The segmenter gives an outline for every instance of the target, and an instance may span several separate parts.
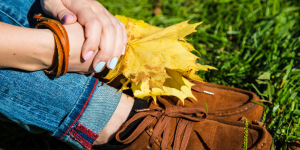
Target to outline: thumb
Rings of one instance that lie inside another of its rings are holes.
[[[76,22],[77,20],[77,18],[75,14],[65,7],[61,0],[41,0],[41,4],[43,9],[46,14],[53,17],[57,20],[64,24],[71,24]]]

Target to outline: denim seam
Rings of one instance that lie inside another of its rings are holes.
[[[65,132],[59,139],[61,140],[68,132],[71,128],[77,121],[80,117],[84,111],[88,103],[92,96],[97,84],[98,80],[97,78],[96,80],[93,87],[92,91],[90,93],[89,97],[85,103],[82,109],[81,110],[81,111],[76,118],[68,128]]]
[[[79,123],[75,126],[75,129],[80,131],[84,134],[91,138],[91,139],[96,140],[97,139],[99,135],[94,132],[83,125]]]
[[[92,145],[93,144],[88,141],[74,130],[73,128],[69,133],[70,136],[78,142],[85,148],[87,149],[91,149]]]
[[[79,123],[74,127],[76,128],[72,128],[68,134],[68,135],[76,141],[80,143],[83,147],[87,149],[91,149],[92,146],[94,142],[98,137],[99,135],[94,132],[83,125]]]
[[[1,10],[0,11],[2,13],[9,18],[19,25],[19,26],[24,27],[24,26],[17,21],[9,15]],[[3,7],[2,5],[1,7]]]
[[[96,79],[92,77],[90,77],[86,83],[86,84],[84,87],[84,89],[78,98],[73,108],[66,117],[61,123],[53,134],[52,136],[62,140],[65,137],[72,127],[76,126],[81,115],[82,113],[85,109],[84,105],[88,103],[88,102],[91,98],[93,94],[92,92],[93,92],[98,82],[99,82],[98,79]],[[80,113],[81,111],[81,114]]]

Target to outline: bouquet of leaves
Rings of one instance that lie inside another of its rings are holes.
[[[209,69],[216,69],[213,67],[196,63],[198,57],[190,52],[195,48],[190,44],[189,44],[185,38],[188,35],[196,31],[195,28],[202,23],[188,24],[188,21],[182,22],[166,28],[161,28],[153,26],[142,21],[129,18],[117,15],[116,17],[122,21],[126,26],[128,41],[125,55],[122,55],[115,69],[110,71],[105,78],[111,81],[115,79],[119,75],[124,75],[126,79],[121,79],[122,87],[120,90],[132,89],[134,96],[145,100],[151,96],[156,101],[156,97],[166,95],[179,97],[178,98],[183,101],[186,97],[194,97],[191,91],[192,84],[186,78],[203,82],[203,80],[197,75],[195,73],[200,70],[206,71]]]

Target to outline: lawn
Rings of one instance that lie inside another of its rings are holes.
[[[198,32],[194,33],[188,37],[196,49],[193,53],[201,57],[199,63],[216,67],[219,70],[213,70],[209,72],[199,72],[200,77],[205,79],[209,82],[246,89],[254,92],[260,96],[264,103],[265,111],[262,120],[274,138],[273,142],[278,150],[287,148],[290,142],[300,141],[300,112],[299,108],[300,74],[300,18],[299,14],[300,8],[300,3],[296,0],[183,0],[113,0],[109,1],[99,0],[112,14],[119,14],[138,19],[142,19],[151,24],[162,27],[166,27],[189,19],[191,23],[202,21],[204,22],[197,28]],[[0,149],[6,150],[15,149],[55,149],[62,150],[71,149],[67,145],[62,143],[46,134],[39,135],[31,134],[11,123],[1,123],[0,128]]]

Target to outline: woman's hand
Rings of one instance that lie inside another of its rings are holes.
[[[93,59],[95,56],[95,54],[91,55],[91,59],[90,59],[86,61],[81,57],[81,50],[85,40],[84,35],[84,30],[82,26],[78,23],[73,23],[75,24],[65,25],[64,26],[67,32],[69,39],[70,46],[69,59],[69,65],[68,72],[74,72],[78,73],[87,74],[94,72],[93,66],[92,65]]]
[[[96,72],[100,72],[104,67],[106,65],[110,69],[114,69],[117,62],[120,57],[124,53],[127,42],[127,37],[126,30],[124,24],[111,14],[100,3],[95,0],[41,0],[43,9],[48,15],[52,16],[61,22],[65,24],[72,24],[78,21],[84,28],[84,36],[86,39],[82,47],[82,56],[83,60],[88,61],[94,56],[93,63],[93,67]],[[99,47],[101,49],[98,51]],[[72,43],[69,44],[72,46]]]

